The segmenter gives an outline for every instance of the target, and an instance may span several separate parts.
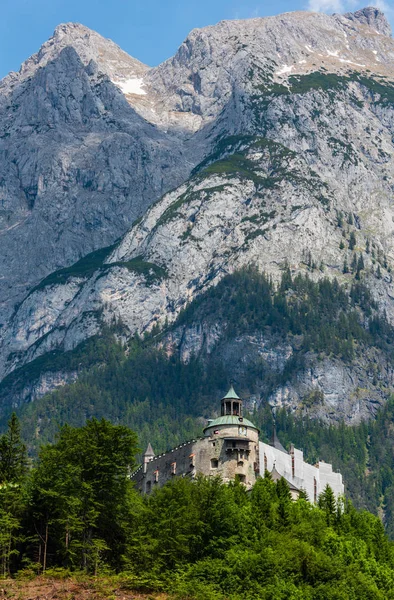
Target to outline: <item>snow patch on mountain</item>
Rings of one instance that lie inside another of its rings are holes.
[[[143,82],[143,78],[131,78],[124,81],[118,81],[114,80],[113,83],[121,89],[124,94],[142,95],[146,95],[147,93],[143,88],[144,83]]]

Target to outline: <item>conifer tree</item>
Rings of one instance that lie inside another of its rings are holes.
[[[24,507],[24,497],[23,480],[27,472],[27,458],[26,447],[21,439],[19,422],[14,412],[8,423],[8,429],[0,438],[0,552],[1,572],[3,576],[9,575],[11,570],[11,560],[17,557],[19,553],[16,547],[18,541]]]
[[[27,454],[26,447],[21,438],[20,424],[15,413],[13,413],[8,423],[8,428],[5,434],[0,437],[0,483],[7,482],[19,482],[27,472]]]
[[[352,273],[356,273],[357,271],[357,263],[358,265],[357,256],[355,252],[352,259],[351,267]]]

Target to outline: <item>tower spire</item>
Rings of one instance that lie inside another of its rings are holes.
[[[221,403],[221,415],[224,416],[229,415],[242,416],[242,400],[235,391],[231,379],[231,384],[229,389],[226,395],[222,398]]]

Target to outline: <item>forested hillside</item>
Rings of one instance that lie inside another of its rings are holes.
[[[115,426],[104,420],[89,420],[83,428],[63,427],[54,444],[42,447],[32,469],[28,469],[25,448],[20,438],[18,421],[13,415],[6,432],[0,439],[0,563],[2,576],[32,577],[41,573],[66,577],[74,571],[97,575],[118,574],[118,584],[124,588],[150,592],[163,591],[175,600],[216,600],[295,599],[312,600],[367,599],[386,600],[394,597],[394,546],[385,535],[383,526],[379,519],[367,512],[358,512],[349,501],[336,500],[328,485],[314,506],[304,495],[292,502],[288,485],[283,478],[275,484],[268,473],[258,480],[250,495],[239,481],[224,486],[218,478],[198,477],[195,481],[175,477],[163,487],[144,497],[135,490],[128,475],[135,464],[137,437],[125,426]]]
[[[229,380],[235,376],[253,421],[261,428],[263,440],[269,440],[272,432],[272,407],[276,407],[277,431],[284,445],[294,443],[304,450],[307,460],[313,463],[319,458],[331,463],[343,473],[347,493],[357,507],[362,507],[382,516],[388,532],[394,536],[394,468],[392,423],[394,412],[389,383],[382,378],[380,366],[393,360],[393,329],[379,313],[366,287],[359,281],[347,289],[334,280],[322,279],[315,283],[308,275],[292,278],[287,268],[278,286],[254,269],[247,269],[226,278],[182,313],[174,325],[154,330],[143,339],[137,338],[123,345],[121,322],[71,353],[54,353],[31,363],[4,381],[1,390],[2,397],[39,375],[40,371],[79,370],[77,381],[20,408],[22,430],[32,456],[36,454],[41,443],[54,440],[59,424],[82,425],[88,417],[107,418],[116,423],[122,423],[137,431],[142,449],[150,442],[157,453],[201,434],[205,419],[217,414],[221,395]],[[378,400],[369,420],[350,427],[342,421],[327,422],[327,402],[320,387],[307,388],[300,409],[282,408],[276,404],[275,390],[299,381],[313,360],[319,363],[329,358],[351,366],[367,363],[370,373],[370,391]],[[220,330],[208,352],[204,345],[186,361],[181,349],[189,329],[194,330],[196,322],[208,332],[212,324],[220,323]],[[238,353],[240,340],[256,340],[259,335],[269,340],[274,350],[284,345],[290,348],[280,366],[255,352]]]

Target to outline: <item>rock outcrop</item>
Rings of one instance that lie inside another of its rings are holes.
[[[150,70],[92,32],[75,25],[60,26],[51,40],[14,75],[2,82],[2,108],[4,133],[0,147],[5,157],[1,182],[10,190],[4,196],[4,231],[0,241],[6,278],[2,279],[4,303],[10,285],[19,303],[1,330],[0,376],[56,348],[71,349],[114,319],[120,319],[131,335],[149,330],[155,324],[174,320],[184,306],[227,274],[252,263],[277,280],[286,262],[295,274],[313,266],[313,277],[336,277],[346,285],[356,276],[363,278],[390,319],[394,319],[392,275],[394,222],[393,194],[394,188],[394,42],[383,14],[370,8],[343,16],[292,12],[272,18],[225,22],[191,33],[173,58]],[[311,362],[309,379],[295,391],[277,390],[278,404],[286,397],[299,404],[309,383],[324,380],[324,392],[332,388],[332,410],[346,416],[350,409],[343,403],[356,379],[331,362],[315,366]],[[38,282],[52,267],[67,266],[89,250],[112,243],[136,215],[144,214],[116,244]],[[342,395],[333,384],[335,377],[354,382],[342,386]],[[144,213],[150,202],[171,187],[175,187]]]

